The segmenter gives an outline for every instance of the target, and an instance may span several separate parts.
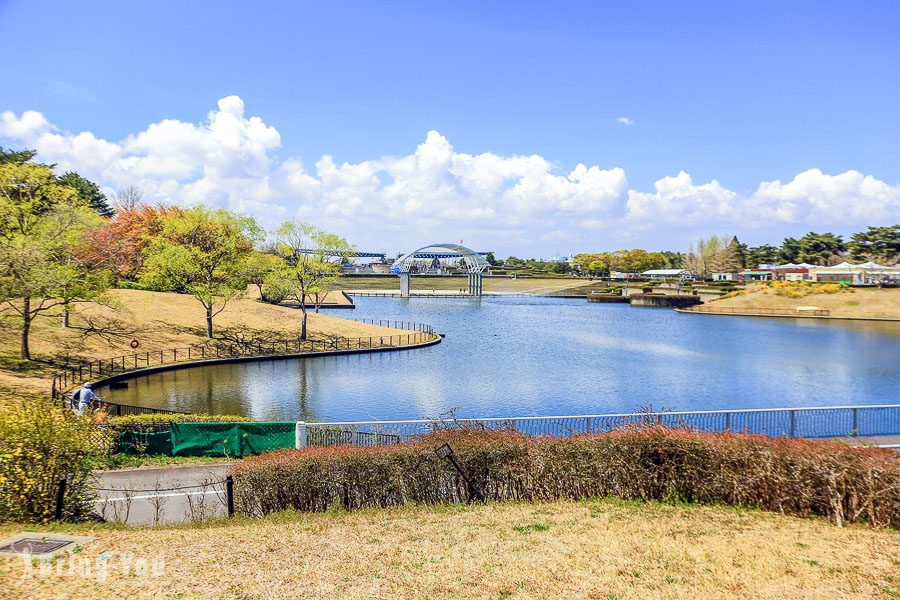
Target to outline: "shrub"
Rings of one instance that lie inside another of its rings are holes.
[[[254,516],[291,508],[306,511],[323,511],[336,504],[348,509],[395,506],[407,503],[453,503],[467,501],[466,486],[453,469],[435,456],[433,449],[446,442],[452,444],[459,461],[490,499],[528,501],[604,497],[698,503],[720,503],[755,507],[797,515],[822,515],[837,521],[865,521],[875,526],[900,525],[900,454],[876,449],[855,449],[833,442],[726,433],[716,434],[652,426],[567,438],[529,437],[514,432],[450,430],[424,436],[415,442],[371,448],[336,447],[278,451],[248,459],[232,467],[239,510]]]
[[[87,417],[74,417],[70,411],[46,398],[4,397],[0,406],[0,520],[24,522],[47,522],[54,516],[58,480],[66,476],[68,481],[64,517],[79,518],[85,514],[89,492],[90,455],[93,449],[91,420]]]
[[[176,422],[252,422],[251,418],[235,415],[212,415],[175,413],[171,414],[161,413],[145,414],[119,416],[108,418],[107,424],[116,428],[126,428],[144,426],[169,425]]]
[[[814,294],[832,294],[844,291],[853,291],[838,283],[822,283],[803,281],[771,281],[768,286],[778,295],[782,295],[791,298],[802,298]]]
[[[717,298],[712,299],[711,301],[722,300],[740,296],[748,294],[746,290],[733,290],[725,293],[721,295]]]

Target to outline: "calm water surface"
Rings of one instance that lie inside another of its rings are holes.
[[[628,412],[649,405],[657,409],[685,410],[891,403],[900,401],[900,324],[839,322],[694,315],[618,304],[593,304],[577,299],[500,297],[477,299],[438,299],[356,298],[357,310],[331,313],[356,318],[384,318],[429,323],[447,337],[434,347],[409,351],[199,367],[133,379],[126,390],[101,390],[102,397],[118,402],[205,413],[243,414],[259,420],[359,420],[433,417],[455,408],[457,416],[493,417]]]

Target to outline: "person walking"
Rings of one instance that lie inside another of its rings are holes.
[[[73,393],[71,397],[71,406],[74,413],[79,416],[83,415],[86,408],[90,407],[91,403],[95,401],[99,401],[99,397],[92,390],[92,383],[88,382],[84,382],[81,388],[80,388]]]

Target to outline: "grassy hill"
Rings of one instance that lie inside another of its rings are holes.
[[[48,391],[50,374],[68,359],[83,358],[99,358],[131,353],[130,341],[137,338],[141,351],[163,349],[200,343],[205,340],[205,314],[199,302],[190,296],[171,293],[118,289],[109,291],[109,305],[83,304],[74,306],[69,328],[62,328],[61,314],[50,314],[38,318],[33,325],[30,343],[35,361],[25,362],[19,359],[19,322],[11,315],[6,313],[0,321],[0,390],[23,393]],[[236,337],[269,339],[295,336],[299,334],[301,313],[297,309],[262,303],[252,298],[248,292],[247,298],[229,303],[224,311],[214,319],[216,337]],[[389,335],[398,331],[354,322],[349,320],[311,312],[309,316],[309,333],[310,337]]]
[[[752,308],[767,308],[795,311],[797,306],[814,306],[829,310],[831,316],[847,317],[888,318],[900,319],[900,288],[863,288],[841,287],[836,284],[814,285],[803,285],[776,287],[765,285],[752,286],[744,292],[737,292],[733,296],[711,301],[708,306],[717,307]]]

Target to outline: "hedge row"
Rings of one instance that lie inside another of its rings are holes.
[[[454,448],[458,459],[490,500],[546,500],[608,497],[694,503],[719,503],[748,506],[795,515],[821,515],[840,523],[847,521],[867,522],[874,526],[900,526],[900,454],[887,450],[850,448],[837,442],[792,439],[728,433],[714,434],[649,426],[602,434],[564,438],[538,438],[505,431],[448,430],[424,436],[412,443],[370,448],[336,447],[278,451],[247,459],[233,467],[238,510],[248,515],[260,515],[291,508],[304,511],[323,511],[336,504],[348,509],[397,506],[407,503],[455,503],[468,501],[466,486],[450,465],[436,457],[434,449],[446,442]]]
[[[253,420],[247,417],[235,415],[215,415],[193,414],[171,413],[156,413],[152,414],[141,414],[111,417],[107,420],[107,424],[119,428],[148,425],[169,425],[176,422],[249,422]]]

